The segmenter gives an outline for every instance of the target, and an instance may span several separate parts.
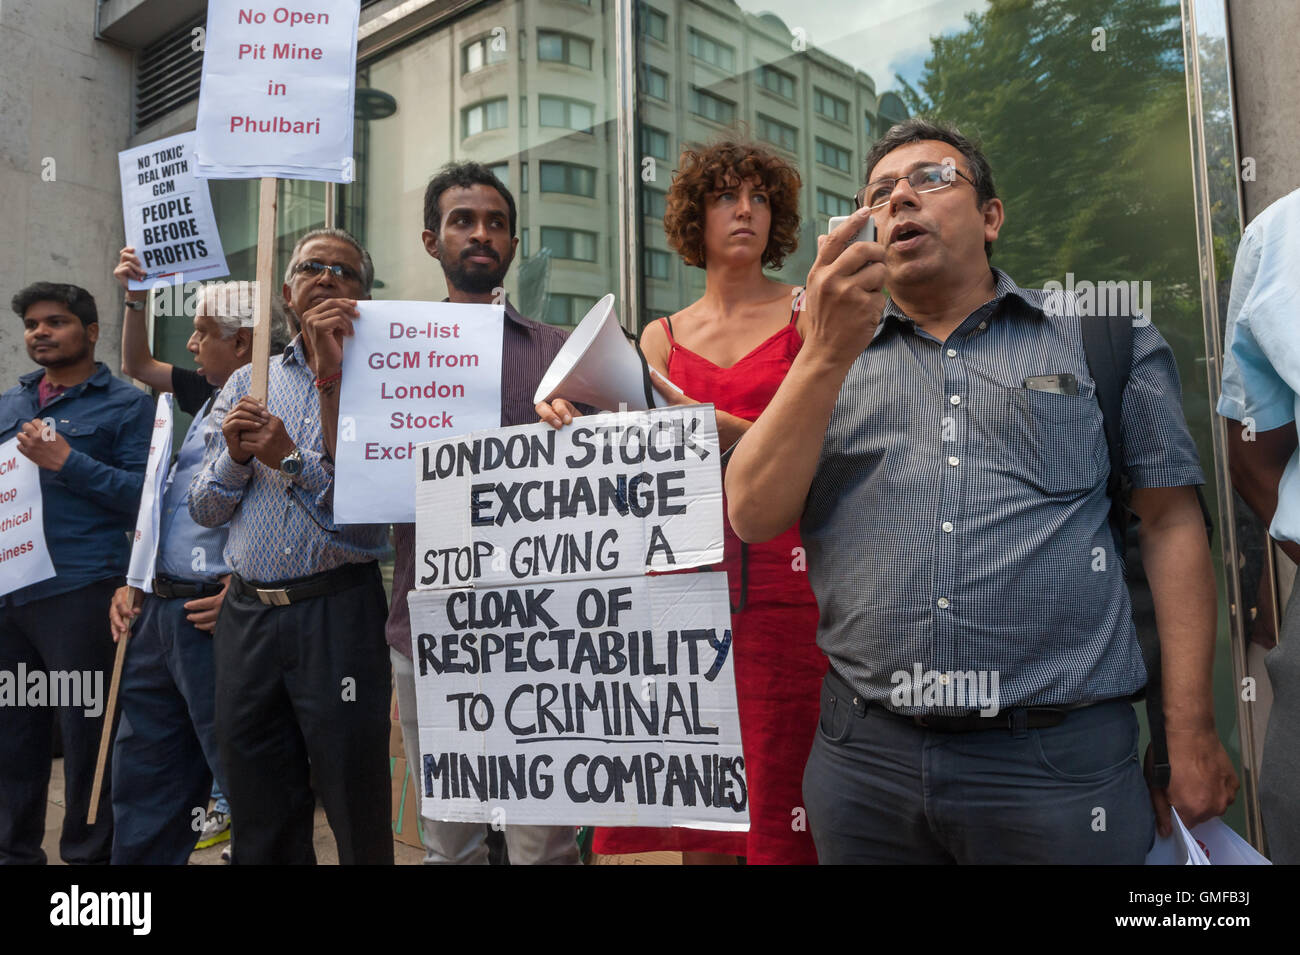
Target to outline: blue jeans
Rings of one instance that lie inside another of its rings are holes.
[[[197,629],[186,619],[185,598],[164,599],[148,594],[128,645],[120,689],[121,717],[113,757],[114,864],[186,864],[198,838],[202,814],[195,809],[207,810],[209,794],[220,771],[214,727],[215,684],[212,634]]]
[[[874,707],[856,705],[829,681],[823,684],[819,725],[802,784],[808,819],[820,861],[825,864],[1005,864],[1009,863],[1142,864],[1154,838],[1154,814],[1137,754],[1138,726],[1132,704],[1115,700],[1069,712],[1061,725],[1048,728],[945,733],[924,729]]]

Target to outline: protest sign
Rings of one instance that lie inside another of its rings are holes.
[[[356,48],[359,13],[359,0],[209,0],[197,124],[197,174],[204,178],[294,178],[346,183],[352,181]]]
[[[714,564],[723,557],[722,500],[716,420],[711,404],[584,417],[558,431],[543,423],[449,438],[419,448],[416,463],[416,588],[427,589],[498,585],[589,577],[630,575]]]
[[[152,593],[156,557],[160,539],[161,512],[167,475],[170,466],[173,430],[173,395],[165,392],[159,395],[143,487],[127,574],[127,583],[148,593]]]
[[[43,528],[43,503],[40,485],[40,468],[18,451],[16,436],[0,445],[0,596],[54,576],[55,571],[49,556]]]
[[[749,826],[747,789],[736,702],[726,574],[699,573],[574,581],[477,590],[413,591],[409,599],[425,815],[432,819],[519,824],[688,826],[698,828],[744,830]]]
[[[358,301],[359,317],[344,347],[336,460],[335,520],[339,523],[409,523],[415,520],[416,453],[420,443],[500,425],[501,373],[504,310],[501,306],[423,302]]]
[[[195,179],[193,165],[195,133],[189,132],[118,153],[126,243],[134,247],[146,273],[145,280],[128,279],[129,290],[147,289],[161,281],[189,280],[202,281],[230,274],[214,218],[207,181]]]

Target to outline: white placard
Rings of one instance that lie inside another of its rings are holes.
[[[354,335],[345,339],[336,458],[335,519],[338,524],[414,522],[417,446],[435,439],[498,426],[501,419],[501,373],[504,310],[501,306],[423,302],[365,301],[357,304],[360,315],[354,325]]]
[[[209,0],[197,124],[197,174],[202,178],[255,178],[266,176],[345,183],[353,180],[353,142],[358,0]]]
[[[55,572],[47,548],[43,524],[43,502],[40,484],[40,467],[18,451],[15,437],[0,445],[0,596],[54,576]]]
[[[716,564],[724,557],[719,443],[713,405],[692,406],[584,417],[558,431],[546,424],[503,428],[422,445],[416,458],[416,588],[423,589],[508,585],[522,582],[630,575]]]
[[[173,394],[164,392],[159,395],[136,526],[132,540],[132,548],[127,574],[127,583],[151,594],[160,537],[161,513],[167,476],[170,466],[173,435]]]
[[[410,592],[409,599],[421,758],[424,815],[431,819],[518,824],[678,826],[726,830],[748,829],[748,799],[735,690],[726,574],[699,573],[577,581],[496,589]]]
[[[146,273],[145,280],[128,279],[130,290],[145,290],[162,282],[201,281],[226,276],[229,272],[215,221],[207,182],[194,178],[194,132],[188,132],[118,153],[126,243],[135,249]]]

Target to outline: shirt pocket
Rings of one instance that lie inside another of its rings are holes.
[[[1044,493],[1054,495],[1077,494],[1093,490],[1108,472],[1107,450],[1100,408],[1092,396],[1064,395],[1033,389],[1007,388],[998,434],[1005,466],[1010,472]]]
[[[0,413],[0,443],[5,442],[13,438],[26,420],[31,420],[23,417],[21,414],[10,413]]]
[[[85,420],[67,420],[55,417],[55,426],[57,433],[63,437],[72,449],[80,451],[100,461],[111,461],[111,456],[113,435],[108,428]]]

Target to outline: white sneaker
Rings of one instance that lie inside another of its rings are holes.
[[[201,831],[199,839],[195,846],[196,850],[204,849],[230,839],[230,817],[228,813],[214,811],[208,814]]]

